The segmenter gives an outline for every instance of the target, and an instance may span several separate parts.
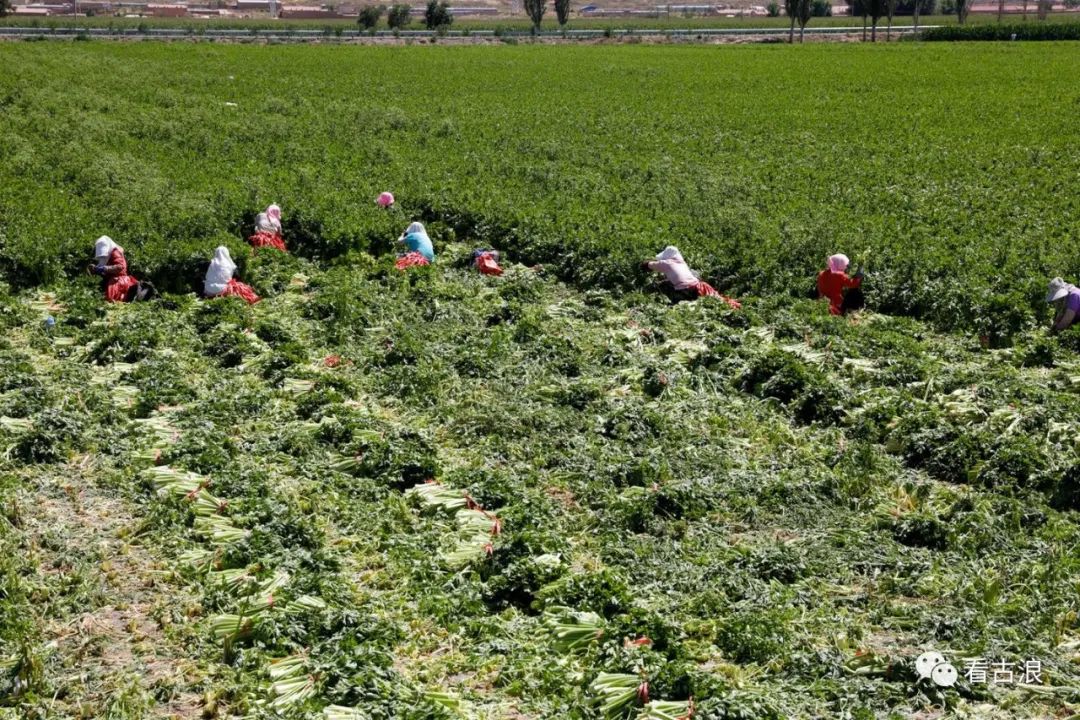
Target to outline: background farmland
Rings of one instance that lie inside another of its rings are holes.
[[[1080,335],[1045,336],[1047,277],[1080,275],[1076,49],[1064,43],[720,48],[619,47],[369,48],[174,46],[80,42],[5,44],[0,82],[0,324],[1,669],[4,712],[13,717],[320,717],[330,704],[373,718],[597,718],[606,672],[649,683],[650,699],[694,702],[703,718],[1068,717],[1080,701],[1076,664],[1080,467]],[[916,681],[911,659],[932,647],[953,659],[1040,660],[1041,683],[961,684],[947,692]],[[710,300],[671,308],[636,264],[672,242],[719,288],[746,301],[739,313]],[[106,233],[125,247],[133,272],[165,290],[166,302],[106,309],[84,268],[96,236]],[[815,272],[835,250],[868,267],[870,312],[851,322],[806,298]],[[253,307],[195,300],[202,261],[225,243],[265,301]],[[391,269],[393,239],[411,218],[427,221],[441,258],[407,277]],[[258,209],[279,201],[291,255],[250,255],[242,242]],[[484,279],[468,268],[469,251],[485,244],[505,251],[508,276]],[[488,513],[480,546],[459,507],[466,495]],[[430,503],[414,487],[431,478],[447,492]],[[567,648],[553,626],[578,629],[579,647]],[[388,213],[372,202],[386,188],[399,199]],[[617,716],[637,715],[635,692]]]

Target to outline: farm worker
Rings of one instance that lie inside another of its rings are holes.
[[[395,265],[396,269],[403,270],[409,267],[427,265],[434,261],[433,245],[423,225],[418,222],[414,222],[409,225],[404,233],[399,237],[398,241],[404,244],[409,251],[399,257]]]
[[[499,265],[499,255],[498,251],[487,249],[476,249],[473,253],[473,259],[475,267],[483,274],[488,275],[494,275],[498,276],[503,274],[503,270]]]
[[[862,309],[864,302],[861,286],[863,275],[862,269],[858,270],[854,276],[849,277],[846,272],[850,262],[847,256],[842,254],[833,254],[827,260],[827,269],[822,271],[817,278],[817,292],[819,298],[827,298],[830,302],[830,313],[834,315],[843,315],[852,310]]]
[[[249,243],[255,248],[272,247],[285,252],[287,251],[282,237],[281,210],[277,204],[271,204],[265,211],[257,216],[254,234],[249,237]]]
[[[231,257],[228,248],[220,245],[215,251],[214,256],[207,271],[204,282],[204,295],[209,298],[218,297],[240,297],[249,304],[256,304],[260,299],[250,286],[235,279],[236,266]]]
[[[1055,278],[1049,282],[1049,288],[1046,300],[1048,304],[1057,304],[1057,311],[1051,329],[1052,334],[1056,334],[1075,324],[1080,316],[1080,288],[1066,282],[1060,278]]]
[[[381,208],[388,208],[394,204],[395,200],[393,194],[389,192],[381,192],[376,201]]]
[[[124,250],[108,236],[102,236],[95,242],[95,264],[89,268],[90,272],[103,277],[103,289],[106,299],[110,302],[127,302],[150,299],[155,293],[153,287],[148,283],[141,283],[134,277],[128,274]]]
[[[700,297],[717,297],[729,304],[733,309],[738,309],[742,306],[738,301],[723,296],[707,283],[701,280],[689,267],[678,249],[674,246],[668,246],[652,259],[641,264],[644,269],[662,273],[666,279],[662,286],[665,292],[673,302],[696,299]]]

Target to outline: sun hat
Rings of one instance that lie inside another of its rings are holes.
[[[1064,297],[1069,293],[1071,286],[1060,277],[1056,277],[1050,281],[1046,298],[1046,303],[1052,303]]]
[[[393,194],[389,192],[382,192],[377,199],[377,204],[381,207],[385,208],[390,206],[394,204],[395,200]]]

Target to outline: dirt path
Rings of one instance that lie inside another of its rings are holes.
[[[29,477],[18,495],[23,517],[24,548],[38,570],[38,578],[48,587],[64,589],[42,609],[44,644],[50,651],[45,664],[45,685],[53,695],[50,710],[60,716],[89,717],[201,717],[201,696],[190,688],[199,680],[197,670],[168,628],[185,617],[185,598],[147,548],[132,537],[139,523],[124,500],[96,486],[91,476],[95,463],[90,455],[75,458],[61,471]]]
[[[200,681],[200,672],[184,642],[190,616],[198,612],[179,579],[162,564],[138,534],[141,522],[132,503],[119,493],[100,484],[98,457],[83,453],[60,465],[27,465],[17,471],[19,481],[12,512],[18,517],[19,551],[35,574],[31,577],[43,668],[43,690],[50,698],[37,708],[45,717],[108,718],[197,718],[203,716],[202,696],[193,689]],[[37,373],[47,379],[59,364],[50,353],[38,351],[25,332],[9,334],[9,342],[31,359]],[[44,297],[41,306],[51,312],[63,311]]]

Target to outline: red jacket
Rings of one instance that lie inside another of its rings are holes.
[[[861,277],[849,277],[845,272],[835,272],[828,270],[824,270],[817,276],[817,285],[819,297],[829,298],[830,304],[830,313],[837,315],[841,314],[841,309],[843,301],[843,289],[856,288],[861,285]]]
[[[104,292],[107,300],[111,302],[125,302],[132,286],[137,285],[137,279],[127,274],[127,263],[123,252],[117,248],[110,253],[103,275]]]

